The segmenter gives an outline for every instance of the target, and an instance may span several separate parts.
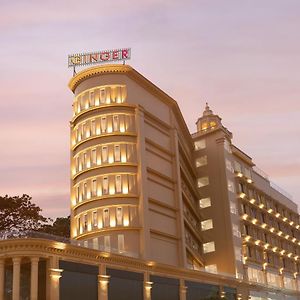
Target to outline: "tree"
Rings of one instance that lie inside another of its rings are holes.
[[[0,231],[4,230],[7,231],[15,231],[19,232],[29,230],[37,230],[41,228],[45,224],[51,220],[41,215],[42,209],[38,206],[30,202],[32,198],[28,195],[24,194],[21,196],[14,196],[12,197],[7,195],[3,197],[0,196]]]
[[[47,224],[43,225],[43,226],[39,231],[54,235],[69,238],[70,236],[70,216],[66,217],[59,217],[54,221],[52,225]]]

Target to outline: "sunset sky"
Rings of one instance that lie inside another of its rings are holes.
[[[191,132],[195,132],[195,122],[202,113],[207,100],[215,113],[221,116],[224,124],[234,135],[233,143],[252,157],[257,166],[265,171],[275,183],[292,194],[295,201],[300,205],[300,0],[211,0],[179,1],[175,0],[81,1],[0,0],[0,144],[0,195],[30,194],[46,216],[66,216],[69,212],[69,121],[71,117],[72,94],[67,86],[73,71],[67,68],[67,55],[72,53],[126,47],[132,47],[132,60],[128,63],[175,99],[178,103]]]

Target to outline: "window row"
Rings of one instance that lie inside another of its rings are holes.
[[[103,195],[126,194],[130,193],[131,194],[136,194],[136,176],[128,174],[117,174],[115,175],[111,175],[96,177],[80,183],[75,186],[75,199],[76,203],[91,199],[95,197],[99,197]]]
[[[74,161],[75,159],[75,171],[73,175],[83,170],[104,164],[109,164],[117,162],[123,162],[121,163],[131,162],[135,161],[136,153],[135,149],[136,149],[134,144],[109,144],[105,145],[99,146],[89,149],[84,152],[82,152],[75,156]]]
[[[252,178],[251,173],[251,172],[250,168],[247,167],[236,161],[234,161],[234,171],[238,173],[244,174],[245,176],[246,177],[250,179]]]
[[[77,225],[76,229],[77,235],[94,230],[99,229],[112,227],[123,226],[127,227],[128,226],[137,226],[137,208],[134,206],[120,206],[118,207],[108,207],[101,209],[96,210],[88,213],[82,214],[77,218]]]
[[[114,86],[108,86],[102,87],[87,91],[77,96],[74,102],[73,107],[75,115],[83,111],[96,106],[108,104],[113,103],[121,103],[125,102],[126,96],[126,86],[116,85]]]
[[[117,132],[123,133],[128,132],[134,132],[135,130],[134,119],[134,115],[124,114],[115,114],[111,115],[103,115],[99,117],[82,122],[75,127],[72,133],[72,141],[73,145],[81,141],[94,136],[98,136],[102,134]]]
[[[282,232],[286,235],[288,235],[293,238],[300,240],[300,232],[292,227],[288,224],[275,217],[270,216],[269,214],[251,205],[251,206],[244,202],[242,203],[241,204],[241,210],[242,214],[246,214],[250,216],[251,218],[256,219],[261,223],[265,223],[266,224],[270,227]]]
[[[273,200],[265,195],[248,186],[247,184],[240,182],[238,184],[238,190],[240,193],[244,193],[250,200],[254,199],[254,203],[268,210],[271,209],[274,214],[278,214],[287,219],[288,222],[292,222],[296,224],[299,224],[299,215],[288,210],[283,206],[278,203],[278,202]]]
[[[106,235],[101,237],[97,237],[92,239],[78,242],[78,245],[88,248],[92,248],[93,249],[102,251],[119,253],[121,254],[125,252],[125,239],[124,234],[119,234],[115,236]],[[117,247],[113,247],[115,243]],[[113,240],[116,239],[116,241]]]
[[[281,251],[281,249],[286,251],[289,253],[293,253],[299,255],[300,255],[300,248],[289,241],[286,240],[281,238],[274,234],[273,234],[261,229],[259,229],[254,226],[246,224],[242,224],[242,231],[244,235],[250,236],[256,240],[259,240],[264,242],[270,244],[271,247],[278,247]]]

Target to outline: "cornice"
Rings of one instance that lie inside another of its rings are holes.
[[[87,79],[101,74],[120,73],[125,73],[130,72],[134,69],[130,66],[128,65],[124,65],[119,64],[115,65],[107,65],[97,66],[82,70],[82,71],[77,74],[70,80],[68,85],[72,92],[74,93],[75,90],[79,84],[83,81]]]

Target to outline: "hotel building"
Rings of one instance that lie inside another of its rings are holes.
[[[257,169],[251,158],[232,143],[232,133],[221,124],[221,118],[206,105],[203,115],[196,122],[197,132],[190,134],[176,101],[128,65],[105,65],[84,69],[71,79],[69,86],[74,95],[73,114],[70,124],[71,144],[71,239],[69,244],[44,238],[6,239],[0,242],[0,299],[19,300],[30,294],[30,299],[65,300],[72,299],[113,300],[117,299],[192,300],[216,297],[228,299],[284,299],[291,300],[300,299],[299,263],[300,253],[299,217],[296,204],[270,181],[267,176]]]

